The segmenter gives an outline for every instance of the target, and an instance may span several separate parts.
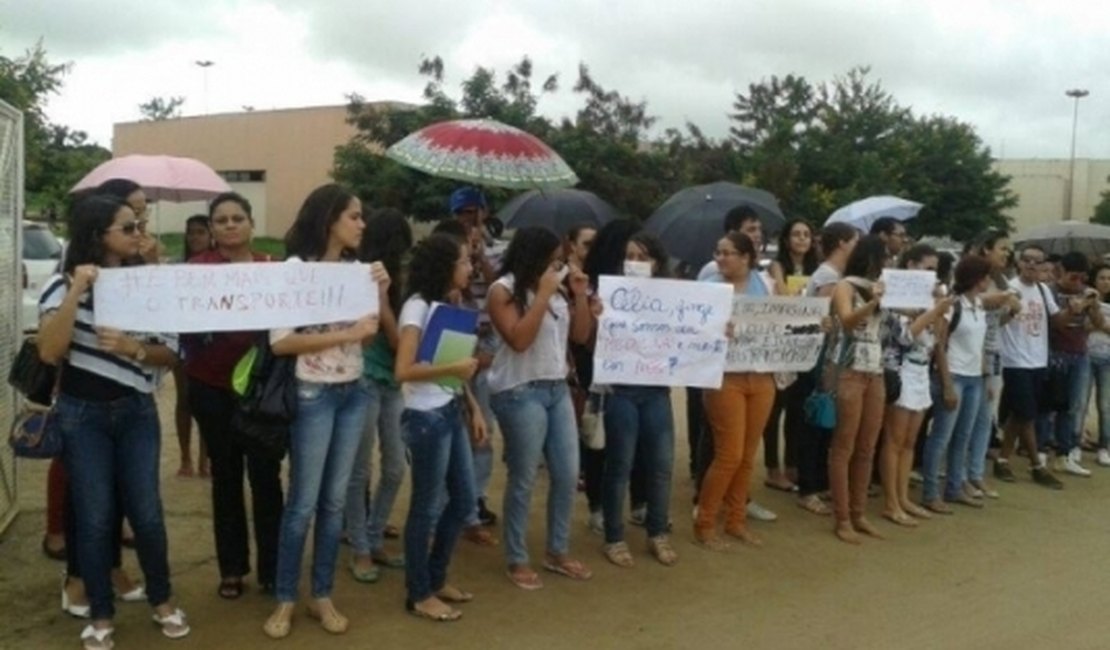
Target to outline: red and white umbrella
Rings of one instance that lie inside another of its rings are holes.
[[[385,155],[401,164],[435,176],[481,185],[514,189],[541,189],[570,187],[578,183],[577,175],[558,154],[535,136],[514,127],[489,119],[469,119],[441,122],[430,125],[409,135],[389,148]]]
[[[226,181],[207,165],[195,159],[162,155],[128,155],[106,161],[87,174],[69,192],[76,193],[94,189],[104,182],[114,178],[128,179],[140,185],[149,200],[154,201],[182,202],[212,199],[220,193],[232,191]]]

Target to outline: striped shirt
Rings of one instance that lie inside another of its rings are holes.
[[[164,369],[141,364],[131,359],[103,351],[99,347],[94,327],[95,319],[92,292],[88,291],[80,297],[67,359],[68,365],[110,380],[118,385],[143,393],[152,393],[159,385]],[[55,274],[44,286],[39,301],[40,317],[58,311],[68,290],[68,285],[63,275]],[[164,345],[177,354],[179,350],[178,334],[158,333],[126,332],[131,336],[146,344]]]

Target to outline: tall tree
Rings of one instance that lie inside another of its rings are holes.
[[[1104,191],[1100,193],[1101,200],[1096,206],[1091,221],[1095,223],[1106,225],[1110,225],[1110,189]],[[1107,177],[1107,182],[1110,183],[1110,177]]]
[[[139,111],[144,121],[162,121],[177,118],[181,116],[181,108],[185,102],[185,98],[181,96],[173,96],[171,97],[153,97],[148,101],[139,105]]]

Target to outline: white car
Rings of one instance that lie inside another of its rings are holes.
[[[62,243],[45,224],[24,221],[22,225],[22,258],[23,290],[21,316],[21,326],[24,332],[32,332],[38,330],[38,304],[39,296],[44,284],[56,271],[60,263],[63,249]]]

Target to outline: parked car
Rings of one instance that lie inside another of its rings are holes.
[[[63,248],[62,243],[45,224],[24,221],[22,225],[22,273],[23,290],[21,316],[21,326],[24,332],[38,331],[38,305],[39,295],[45,282],[55,273],[61,260]]]

